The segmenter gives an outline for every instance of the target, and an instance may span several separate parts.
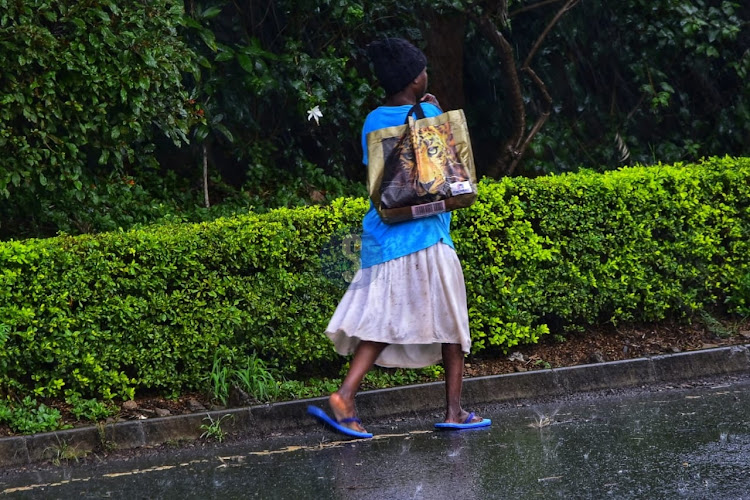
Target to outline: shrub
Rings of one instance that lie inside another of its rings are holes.
[[[82,398],[132,398],[136,389],[154,389],[173,394],[202,387],[216,356],[229,371],[241,370],[249,356],[257,356],[278,379],[336,372],[343,362],[322,332],[344,290],[345,281],[327,271],[349,273],[348,266],[330,265],[332,251],[347,262],[352,256],[330,241],[345,242],[341,235],[358,233],[361,219],[368,205],[365,199],[337,199],[331,206],[285,209],[199,224],[167,225],[125,232],[0,243],[0,325],[0,390],[50,397],[70,390]],[[475,352],[490,348],[505,350],[517,344],[536,342],[540,336],[600,322],[651,321],[671,317],[683,317],[701,309],[726,303],[731,312],[746,312],[750,266],[750,159],[712,158],[700,164],[628,168],[604,174],[588,173],[482,183],[478,203],[455,214],[453,236],[464,268]]]
[[[52,431],[68,427],[63,423],[60,411],[54,408],[50,408],[43,403],[39,403],[28,395],[22,401],[14,401],[0,400],[0,422],[6,424],[15,432],[22,434],[32,434],[42,432]]]
[[[188,124],[187,96],[182,84],[183,74],[192,68],[192,55],[176,34],[183,15],[182,3],[169,0],[117,3],[111,0],[95,2],[30,0],[23,2],[0,0],[0,68],[0,150],[3,160],[0,164],[0,210],[5,224],[16,219],[28,222],[31,214],[38,225],[56,224],[55,216],[74,214],[84,200],[95,207],[99,198],[108,196],[94,187],[97,176],[105,177],[113,171],[155,165],[152,140],[157,129],[175,142],[185,141]]]
[[[746,293],[749,258],[748,176],[750,163],[747,159],[714,158],[697,165],[682,165],[627,168],[603,174],[588,172],[532,179],[515,179],[483,184],[478,204],[457,213],[454,238],[465,269],[473,332],[478,348],[487,344],[507,347],[538,338],[553,328],[557,330],[602,322],[653,321],[670,316],[682,316],[728,299],[731,305]]]

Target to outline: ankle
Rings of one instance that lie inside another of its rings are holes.
[[[449,421],[459,420],[469,413],[465,412],[460,406],[457,408],[450,408],[446,410],[446,420]]]
[[[356,391],[354,391],[344,386],[343,386],[335,392],[331,394],[331,398],[335,396],[342,399],[346,401],[353,402],[356,395]]]

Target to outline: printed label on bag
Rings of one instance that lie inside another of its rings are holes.
[[[415,218],[419,218],[429,216],[436,214],[446,212],[444,200],[430,203],[411,207],[412,217]]]
[[[474,192],[470,181],[461,181],[459,182],[455,182],[450,184],[451,193],[454,196],[471,193]]]

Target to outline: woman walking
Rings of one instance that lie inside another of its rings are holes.
[[[355,398],[364,377],[374,364],[386,367],[417,368],[443,362],[445,370],[446,410],[444,421],[435,425],[439,428],[456,429],[488,426],[491,422],[463,409],[460,402],[463,382],[464,354],[469,352],[471,345],[464,278],[450,235],[451,213],[444,213],[394,224],[384,223],[372,204],[363,221],[360,274],[346,292],[329,323],[326,332],[340,355],[354,354],[349,370],[340,388],[329,397],[329,404],[336,420],[332,420],[321,410],[311,406],[310,412],[332,425],[341,432],[356,437],[370,437],[355,414]],[[378,79],[386,93],[385,103],[368,114],[362,130],[363,162],[368,163],[367,134],[375,130],[404,124],[409,110],[419,102],[426,117],[442,114],[435,96],[426,93],[428,82],[425,55],[409,42],[398,38],[388,38],[371,43],[367,49]]]

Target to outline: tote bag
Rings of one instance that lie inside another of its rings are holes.
[[[381,129],[368,133],[366,138],[368,150],[368,189],[370,197],[383,222],[394,223],[428,216],[470,206],[476,200],[477,192],[475,167],[469,134],[463,110],[452,110],[433,117],[425,117],[421,107],[418,103],[408,112],[405,125]]]

